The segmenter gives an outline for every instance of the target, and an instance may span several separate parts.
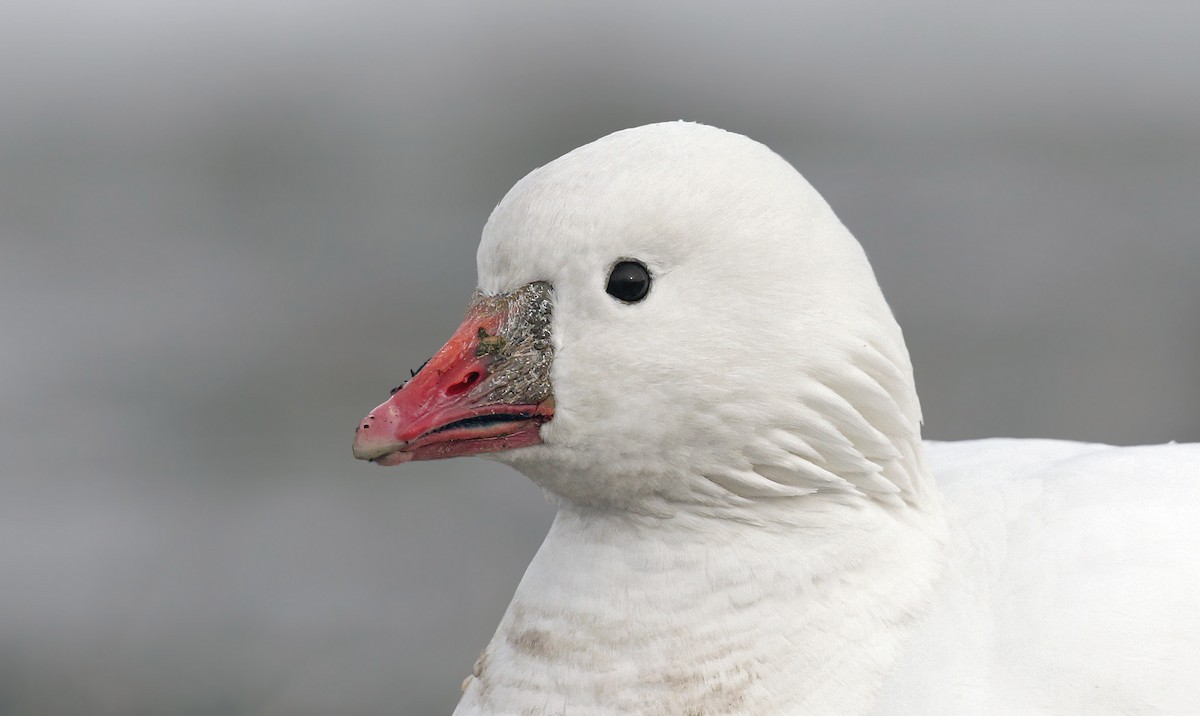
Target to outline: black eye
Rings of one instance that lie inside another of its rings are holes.
[[[650,285],[650,275],[646,267],[641,262],[625,260],[618,263],[614,266],[608,279],[606,290],[608,294],[624,302],[631,303],[640,301],[648,294]]]

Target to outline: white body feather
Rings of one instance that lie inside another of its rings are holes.
[[[946,553],[946,571],[935,593],[935,603],[895,669],[872,714],[928,714],[1200,714],[1200,548],[1200,444],[1123,447],[1055,441],[996,439],[928,445],[929,460],[943,495],[951,528]]]

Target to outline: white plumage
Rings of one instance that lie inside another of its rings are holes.
[[[1200,445],[1122,448],[1049,441],[996,440],[924,445],[907,351],[862,250],[815,191],[783,160],[752,140],[698,124],[668,123],[619,132],[570,153],[521,180],[492,213],[479,250],[479,287],[484,294],[508,293],[537,280],[553,285],[554,418],[541,428],[543,444],[493,454],[531,476],[560,506],[560,512],[465,688],[457,714],[773,714],[1003,714],[1200,713],[1200,541]],[[644,261],[654,279],[648,298],[631,306],[604,294],[605,275],[615,260]]]
[[[926,443],[931,469],[943,497],[951,532],[946,543],[944,572],[936,586],[933,604],[895,668],[873,714],[1200,714],[1200,686],[1192,675],[1200,662],[1200,528],[1194,518],[1200,511],[1200,444],[1125,447],[1042,440],[994,439],[951,443]]]

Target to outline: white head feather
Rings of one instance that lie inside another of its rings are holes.
[[[782,158],[747,137],[697,124],[673,122],[620,131],[569,153],[520,180],[491,214],[478,251],[479,284],[484,293],[508,292],[533,281],[550,281],[555,291],[553,384],[557,401],[555,418],[543,428],[544,445],[499,454],[555,495],[577,503],[662,514],[685,508],[739,515],[746,502],[808,496],[841,500],[870,499],[898,505],[927,499],[919,435],[920,412],[905,345],[862,249],[816,191]],[[649,297],[637,304],[622,304],[604,292],[609,269],[620,259],[639,259],[652,271]]]

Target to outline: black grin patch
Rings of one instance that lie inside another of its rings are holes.
[[[476,292],[468,309],[468,314],[502,316],[494,335],[479,328],[479,344],[475,352],[478,357],[490,356],[490,377],[479,385],[484,394],[478,397],[485,404],[537,405],[554,396],[549,376],[554,353],[551,338],[551,322],[553,307],[551,284],[545,282],[534,282],[510,293],[492,296]]]

